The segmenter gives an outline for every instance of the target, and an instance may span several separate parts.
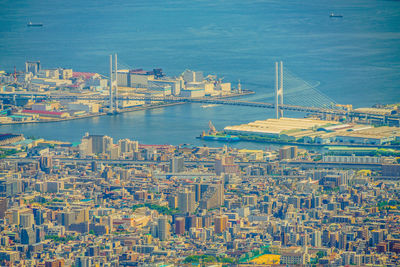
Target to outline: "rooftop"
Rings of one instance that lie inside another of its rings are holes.
[[[235,131],[260,134],[283,134],[292,135],[296,133],[301,131],[310,130],[317,127],[322,127],[326,125],[331,125],[338,124],[337,122],[312,119],[283,118],[278,119],[269,119],[261,121],[257,121],[235,126],[228,126],[223,129],[230,131]]]
[[[23,110],[22,113],[30,113],[35,114],[52,115],[61,115],[65,113],[66,112],[61,112],[49,111],[33,110]]]

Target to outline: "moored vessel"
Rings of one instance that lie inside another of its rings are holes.
[[[29,27],[42,27],[43,25],[43,23],[32,23],[31,21],[26,25]]]
[[[334,14],[332,11],[330,14],[331,19],[332,17],[335,18],[342,18],[343,16],[344,15]]]

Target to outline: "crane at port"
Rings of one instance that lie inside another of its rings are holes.
[[[210,120],[209,122],[208,126],[209,124],[209,129],[208,134],[212,134],[210,135],[216,134],[216,132],[217,132],[215,127]]]

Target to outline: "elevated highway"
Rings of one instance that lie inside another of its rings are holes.
[[[210,104],[229,105],[253,107],[273,109],[276,107],[274,103],[250,101],[234,99],[230,99],[214,97],[209,97],[195,98],[171,96],[159,97],[140,95],[122,96],[120,95],[114,98],[115,101],[131,101],[129,100],[144,101],[145,103],[162,102],[199,103],[204,104]],[[315,107],[298,105],[283,104],[278,106],[280,110],[318,114],[340,116],[344,116],[348,118],[361,118],[361,119],[381,121],[385,124],[389,123],[392,125],[400,126],[400,118],[399,114],[383,115],[352,111],[348,111],[341,109]],[[90,101],[104,102],[109,103],[109,95],[104,95],[94,94],[90,95],[74,94],[60,94],[38,93],[16,92],[10,93],[4,92],[0,94],[0,99],[23,99],[71,101],[85,100]]]
[[[143,101],[148,103],[153,102],[180,102],[193,103],[210,104],[231,105],[253,107],[274,109],[275,107],[274,103],[249,101],[233,99],[227,99],[207,97],[200,98],[178,97],[174,96],[160,97],[154,97],[139,95],[133,96],[119,96],[115,98],[115,100],[122,101],[131,101],[129,100]],[[75,101],[79,100],[96,101],[109,101],[109,95],[93,95],[71,94],[57,94],[37,93],[15,92],[13,93],[0,93],[0,99],[11,99],[20,98],[41,100],[56,100]],[[346,111],[337,109],[322,108],[283,104],[285,105],[280,105],[281,110],[295,111],[311,113],[318,113],[338,115],[346,115]]]
[[[378,163],[347,163],[325,162],[303,161],[281,161],[280,165],[284,166],[304,168],[308,169],[311,168],[344,169],[365,169],[376,170],[378,171],[382,169],[382,164]],[[110,165],[148,165],[169,164],[169,161],[136,160],[122,159],[115,160],[107,159],[90,159],[68,158],[62,158],[55,157],[52,159],[64,163],[75,164],[88,164],[92,162],[100,163]],[[201,166],[212,167],[215,165],[215,161],[185,161],[185,166],[195,166],[193,167]],[[38,162],[38,159],[32,158],[25,158],[21,159],[17,158],[8,158],[4,160],[25,163],[29,163]],[[271,162],[261,161],[255,161],[253,162],[234,162],[240,166],[259,165],[267,165]]]

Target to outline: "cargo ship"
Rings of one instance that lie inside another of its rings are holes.
[[[341,18],[344,16],[342,15],[334,14],[333,12],[331,13],[330,14],[331,19],[332,17],[335,18]]]
[[[215,135],[203,134],[199,137],[204,140],[218,141],[231,142],[235,142],[240,141],[240,138],[238,136],[224,135]]]
[[[30,22],[26,25],[29,27],[42,27],[43,25],[43,23],[34,23]]]
[[[240,139],[238,136],[234,136],[227,134],[218,134],[215,127],[214,126],[210,120],[209,125],[209,130],[206,134],[203,130],[203,133],[198,138],[205,140],[215,141],[234,142],[240,141]]]

